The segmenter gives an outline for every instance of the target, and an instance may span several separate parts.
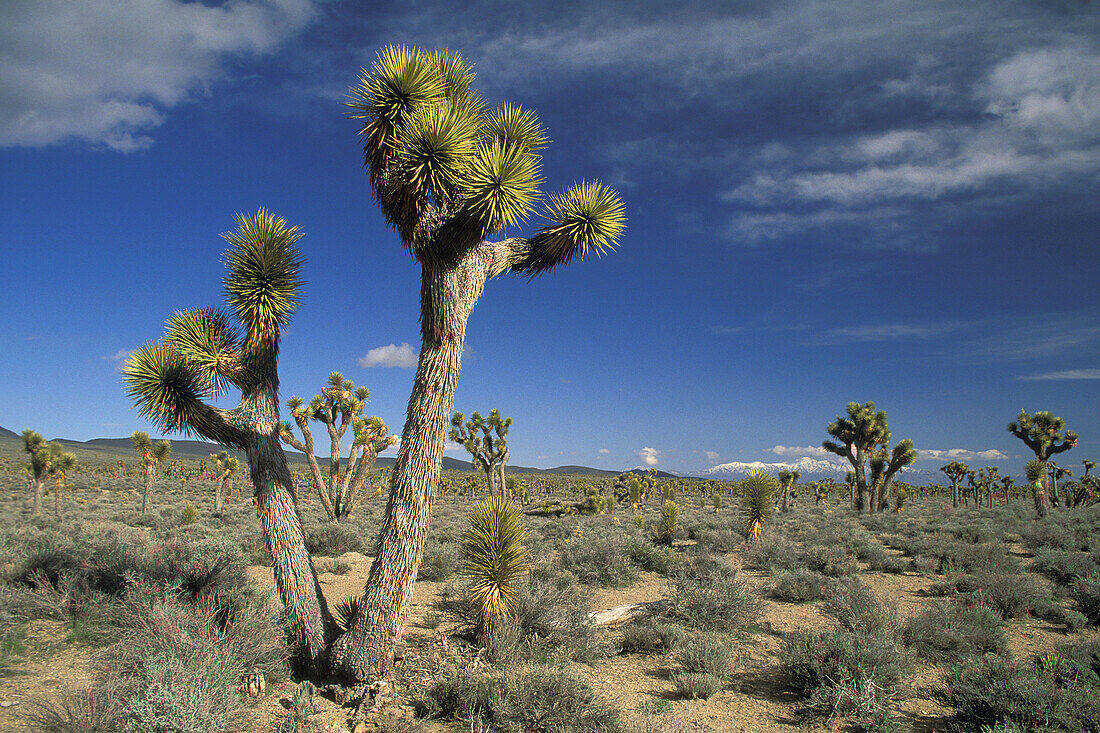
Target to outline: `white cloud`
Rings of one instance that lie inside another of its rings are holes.
[[[601,455],[605,455],[610,454],[610,450],[607,448],[600,448],[597,452]]]
[[[648,447],[644,447],[637,454],[645,465],[649,467],[652,467],[657,465],[659,461],[660,451],[654,448]]]
[[[835,454],[830,453],[820,446],[790,446],[777,445],[766,450],[779,456],[804,457],[812,457],[820,459],[825,459],[836,458]]]
[[[1019,380],[1038,381],[1082,380],[1089,380],[1100,379],[1100,369],[1092,368],[1080,369],[1047,372],[1039,374],[1018,377]]]
[[[358,365],[363,368],[382,367],[411,368],[416,367],[418,354],[407,341],[399,345],[392,344],[371,349],[362,357],[357,360]]]
[[[456,452],[465,451],[465,447],[461,443],[453,442],[449,440],[445,440],[444,447],[444,452]]]
[[[719,460],[719,453],[715,451],[711,451],[707,450],[709,451],[704,451],[707,461],[711,464],[717,464]]]
[[[953,461],[992,461],[1009,459],[1009,455],[999,449],[991,449],[978,451],[956,448],[943,450],[922,449],[918,451],[918,460]]]
[[[235,0],[220,6],[174,0],[79,0],[18,0],[0,3],[0,146],[44,146],[74,138],[124,153],[147,147],[154,142],[149,133],[164,122],[167,110],[207,91],[226,76],[223,66],[228,57],[269,52],[307,25],[316,10],[310,0]]]
[[[111,362],[116,362],[125,361],[132,352],[132,350],[123,348],[111,355],[107,356],[102,356],[100,359]]]

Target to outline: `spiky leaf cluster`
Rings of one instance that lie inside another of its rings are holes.
[[[887,425],[886,412],[876,409],[875,402],[868,402],[862,405],[855,402],[849,402],[846,407],[847,417],[839,417],[827,426],[827,432],[837,441],[824,441],[822,447],[827,451],[851,459],[856,449],[867,451],[878,445],[883,445],[889,442],[891,435]]]
[[[347,100],[351,118],[361,120],[364,156],[377,197],[390,224],[398,230],[404,243],[419,257],[423,246],[443,247],[443,243],[427,244],[419,240],[424,217],[454,226],[476,238],[525,222],[541,203],[540,152],[548,139],[534,112],[506,102],[492,111],[471,88],[474,75],[471,65],[459,55],[445,51],[430,52],[405,46],[388,46],[380,51],[369,70],[363,69]],[[580,255],[581,259],[611,247],[624,225],[623,207],[616,193],[597,183],[584,183],[552,198],[540,211],[549,220],[534,239],[526,273],[537,274]]]
[[[41,434],[30,429],[24,429],[21,435],[23,450],[30,456],[32,475],[36,481],[40,481],[47,473],[49,464],[50,445]]]
[[[1044,462],[1052,456],[1070,449],[1077,444],[1079,436],[1075,431],[1065,431],[1065,422],[1063,418],[1057,417],[1048,411],[1041,411],[1031,415],[1021,409],[1016,421],[1008,423],[1008,431],[1021,440],[1033,451],[1037,460]]]
[[[461,547],[464,557],[463,574],[472,581],[470,590],[477,609],[480,631],[489,631],[496,622],[510,613],[515,601],[515,583],[526,571],[526,548],[522,545],[527,533],[520,520],[521,515],[517,506],[509,500],[495,495],[475,504],[470,513],[469,524],[461,539]]]
[[[758,539],[760,535],[764,524],[771,515],[773,508],[773,499],[777,486],[776,480],[764,471],[757,470],[747,474],[742,485],[742,515],[746,523],[744,531],[745,535],[752,539]]]
[[[166,440],[158,441],[154,446],[147,432],[143,431],[135,431],[131,436],[131,442],[133,447],[140,453],[143,464],[152,465],[167,459],[171,452],[171,443]]]
[[[226,300],[240,324],[234,324],[227,312],[212,308],[176,312],[167,320],[165,337],[158,343],[145,345],[131,353],[123,369],[123,379],[139,413],[164,431],[175,430],[219,440],[227,437],[211,434],[212,427],[204,420],[208,408],[202,401],[231,383],[243,388],[247,376],[242,370],[246,357],[260,349],[270,350],[297,307],[302,280],[298,279],[303,260],[295,244],[304,234],[296,227],[288,227],[285,221],[261,208],[254,217],[237,216],[237,230],[223,235],[230,246],[224,257],[228,271],[224,281]]]

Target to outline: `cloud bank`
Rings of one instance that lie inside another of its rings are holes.
[[[413,368],[417,365],[418,352],[414,351],[409,343],[405,342],[399,345],[392,344],[371,349],[362,357],[357,360],[358,365],[363,368],[383,367],[396,368]]]

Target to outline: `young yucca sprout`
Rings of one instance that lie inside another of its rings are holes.
[[[678,526],[679,508],[675,501],[666,498],[662,506],[662,513],[661,520],[656,539],[660,544],[671,545]]]
[[[742,513],[746,521],[744,533],[749,539],[759,539],[765,521],[770,517],[773,507],[773,495],[776,488],[776,481],[764,471],[751,471],[744,480],[742,504]]]
[[[507,617],[515,603],[515,583],[526,571],[526,548],[522,545],[527,532],[520,521],[520,511],[513,502],[498,496],[492,496],[474,505],[470,512],[469,525],[462,537],[461,545],[465,561],[462,572],[472,580],[471,593],[475,604],[478,620],[478,632],[483,635],[489,632],[500,619]]]

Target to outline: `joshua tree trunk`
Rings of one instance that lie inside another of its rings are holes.
[[[870,507],[870,497],[866,481],[865,462],[865,457],[862,449],[857,448],[856,455],[855,471],[856,485],[856,495],[855,508],[861,512],[867,512]]]
[[[34,489],[33,504],[33,515],[36,516],[40,515],[41,511],[43,495],[43,484],[44,482],[42,478],[33,478]]]
[[[55,482],[54,492],[55,496],[55,513],[57,517],[60,517],[62,513],[62,499],[63,479],[58,478]]]
[[[224,503],[223,498],[223,490],[224,480],[223,476],[219,475],[216,481],[215,489],[214,508],[215,515],[220,516],[222,512]]]
[[[392,666],[394,644],[399,640],[412,587],[422,554],[434,490],[438,483],[444,446],[460,369],[467,319],[482,292],[489,272],[475,251],[469,251],[455,264],[422,263],[421,314],[422,347],[398,454],[391,476],[391,490],[379,537],[377,554],[366,583],[360,614],[350,623],[347,632],[335,641],[330,656],[332,671],[345,678],[362,682],[387,676]]]
[[[145,515],[150,511],[154,469],[151,463],[144,464],[144,490],[142,504],[142,514]]]
[[[1042,475],[1032,482],[1032,490],[1033,498],[1038,518],[1045,518],[1047,515],[1047,500]]]

